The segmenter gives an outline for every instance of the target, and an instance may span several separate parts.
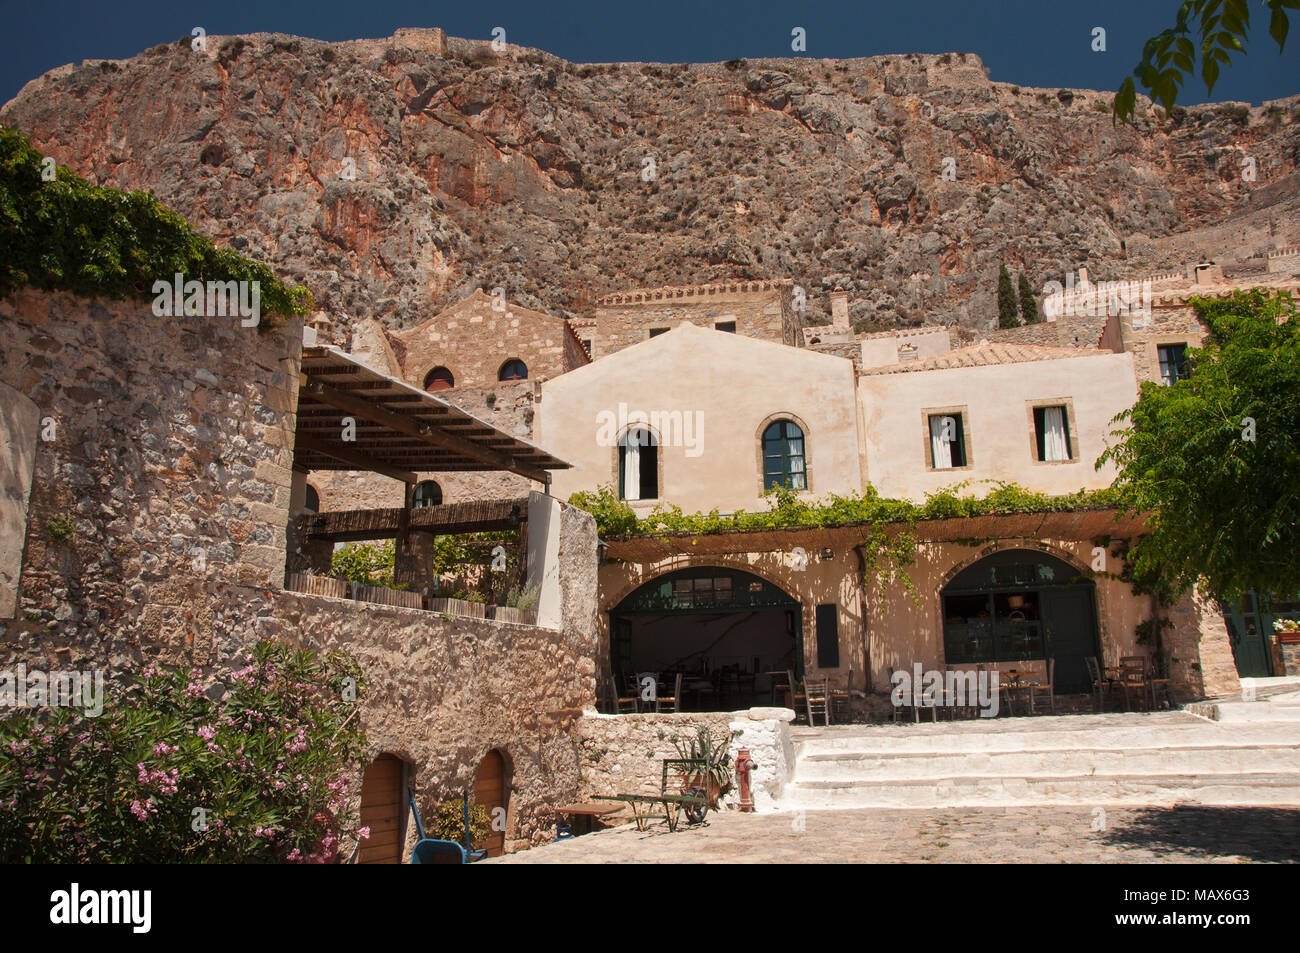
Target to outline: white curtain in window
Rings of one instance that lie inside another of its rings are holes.
[[[633,430],[624,435],[623,496],[625,500],[640,500],[640,457],[641,431]]]
[[[931,416],[929,420],[933,465],[935,469],[952,468],[951,441],[944,438],[944,423],[947,418],[943,416]],[[956,435],[950,432],[949,437]]]
[[[1044,456],[1046,461],[1067,461],[1069,457],[1066,435],[1066,421],[1063,407],[1045,407],[1043,416],[1044,424]]]

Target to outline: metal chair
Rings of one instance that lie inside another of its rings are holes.
[[[830,721],[830,703],[829,680],[825,675],[819,678],[805,678],[804,695],[809,727],[815,725],[815,716],[819,714],[824,718],[824,724],[829,727]]]

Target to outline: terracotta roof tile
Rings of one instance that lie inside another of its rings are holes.
[[[1035,361],[1063,359],[1114,353],[1106,350],[981,342],[977,345],[955,349],[924,360],[899,363],[870,368],[862,371],[863,375],[902,373],[964,367],[1011,364]]]

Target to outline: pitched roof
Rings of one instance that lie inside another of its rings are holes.
[[[1108,350],[981,342],[977,345],[955,349],[920,361],[911,361],[881,366],[863,370],[862,375],[891,374],[951,368],[1011,364],[1027,362],[1094,356],[1114,353]]]

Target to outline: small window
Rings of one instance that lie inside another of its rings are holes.
[[[1185,366],[1185,344],[1175,344],[1158,346],[1158,352],[1161,376],[1164,384],[1170,386],[1187,377]]]
[[[412,496],[412,508],[420,508],[441,505],[443,498],[441,487],[434,481],[428,480],[417,483]]]
[[[937,470],[959,468],[967,466],[963,414],[957,412],[946,414],[933,414],[928,416],[932,469]]]
[[[736,333],[737,326],[735,321],[729,321],[725,322],[719,322],[715,324],[715,330],[731,333]]]
[[[523,380],[527,379],[528,375],[528,371],[526,365],[522,360],[516,359],[510,359],[503,363],[499,371],[498,377],[500,381]]]
[[[320,512],[320,501],[318,492],[314,487],[309,484],[306,486],[304,507],[307,512],[316,513]]]
[[[424,380],[424,389],[429,392],[451,389],[455,386],[453,373],[447,368],[440,366],[430,371]]]
[[[781,420],[771,424],[764,430],[762,441],[764,484],[765,491],[786,485],[797,491],[807,490],[804,432],[791,420]]]
[[[661,328],[651,328],[649,331],[649,337],[652,338],[660,335],[666,333],[669,329],[665,327]]]
[[[1037,460],[1041,462],[1063,462],[1072,460],[1073,456],[1067,406],[1051,406],[1037,407],[1033,409],[1036,438]]]
[[[591,338],[582,338],[580,342],[589,359],[592,357],[592,351],[593,343]]]
[[[646,428],[633,428],[628,430],[619,441],[619,480],[620,498],[628,500],[657,499],[659,494],[658,483],[658,446],[654,434]]]

